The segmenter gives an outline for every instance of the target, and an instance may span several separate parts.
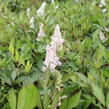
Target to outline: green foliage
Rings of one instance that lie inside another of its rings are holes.
[[[76,94],[69,99],[68,104],[68,109],[71,109],[77,106],[79,103],[81,92],[80,92]]]
[[[109,107],[109,91],[106,96],[106,105],[108,109]]]
[[[16,99],[15,91],[13,89],[11,90],[10,91],[8,99],[9,103],[11,109],[16,109],[16,103],[17,97]]]
[[[25,109],[23,108],[29,109],[33,109],[36,105],[40,107],[40,109],[41,109],[40,95],[38,91],[34,85],[30,84],[30,85],[24,87],[19,91],[18,96],[18,100],[17,97],[15,94],[15,91],[14,90],[10,90],[9,97],[8,98],[9,104],[11,109]]]
[[[38,16],[36,12],[40,6],[42,2],[41,0],[1,0],[0,3],[0,87],[0,109],[36,109],[34,108],[43,109],[73,109],[71,108],[80,109],[108,109],[109,107],[109,49],[109,20],[109,4],[108,0],[106,2],[106,6],[102,9],[106,8],[107,12],[103,13],[101,8],[99,6],[100,0],[55,0],[54,4],[51,3],[51,0],[45,0],[47,4],[45,8],[45,14],[42,16]],[[45,72],[42,71],[43,64],[46,54],[46,45],[51,42],[51,38],[55,28],[56,24],[59,24],[61,29],[62,37],[65,41],[63,45],[59,49],[58,55],[63,65],[56,67],[56,71],[52,72],[49,69]],[[43,28],[46,36],[37,41],[38,34],[40,29],[40,24],[44,24]],[[31,17],[34,17],[34,28],[30,28],[30,21]],[[100,31],[102,31],[105,36],[104,40],[100,40]],[[30,8],[29,16],[27,16],[27,9]]]
[[[99,87],[93,84],[92,87],[93,93],[96,98],[105,106],[105,97],[102,89]]]

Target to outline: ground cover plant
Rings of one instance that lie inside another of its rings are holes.
[[[109,2],[108,0],[104,2],[99,0],[41,0],[1,0],[0,3],[0,109],[74,109],[109,109],[109,19]]]

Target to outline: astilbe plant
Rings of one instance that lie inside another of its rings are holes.
[[[64,39],[60,38],[62,37],[62,35],[60,31],[60,27],[58,23],[55,28],[54,34],[53,35],[51,39],[53,40],[46,46],[46,55],[44,63],[45,67],[44,65],[43,70],[46,71],[49,67],[50,71],[54,72],[52,71],[56,71],[55,70],[56,67],[61,65],[61,63],[57,54],[58,50],[59,52],[60,45],[61,47],[64,42]]]
[[[0,1],[1,4],[0,9],[0,74],[0,83],[1,87],[0,92],[0,109],[10,109],[8,108],[15,109],[33,108],[44,109],[70,109],[74,108],[79,109],[109,109],[109,86],[108,88],[109,80],[109,43],[108,45],[109,39],[109,32],[108,28],[109,23],[108,21],[109,17],[108,8],[108,1],[92,0],[69,0],[65,1],[61,0],[58,2],[54,0],[50,1],[46,0],[48,2],[35,1],[36,4],[31,4],[31,0],[23,1],[20,0],[19,8],[19,12],[13,11],[11,9],[16,7],[16,3],[11,5],[13,7],[9,7],[8,1]],[[107,9],[103,14],[102,9]],[[98,7],[100,3],[103,7]],[[21,102],[24,101],[25,103]]]

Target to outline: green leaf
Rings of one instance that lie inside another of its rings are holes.
[[[90,84],[90,82],[86,77],[86,76],[81,73],[76,73],[76,74],[79,78],[81,80],[87,85],[88,84]]]
[[[109,66],[105,67],[100,70],[103,75],[108,78],[109,78],[109,67],[107,67]]]
[[[103,52],[104,54],[103,50],[103,46],[101,49],[97,49],[93,57],[94,62],[94,66],[97,68],[100,68],[102,66],[103,62]]]
[[[79,104],[81,94],[81,90],[79,93],[77,93],[69,99],[68,104],[68,109],[71,109],[75,107]]]
[[[20,60],[19,60],[22,65],[25,65],[25,61],[22,56],[20,56]]]
[[[25,72],[29,72],[32,66],[32,65],[29,60],[28,60],[25,67]]]
[[[86,100],[84,101],[85,100],[81,101],[82,102],[78,105],[77,109],[88,109],[88,107],[91,103],[91,100]]]
[[[39,106],[40,108],[41,109],[41,106],[40,95],[37,89],[34,85],[31,84],[27,86],[22,88],[19,93],[18,98],[18,100],[17,109],[33,109],[37,104],[38,108]]]
[[[105,60],[109,63],[109,50],[106,50],[105,48],[105,55],[104,56]]]
[[[5,82],[9,84],[10,85],[12,85],[11,81],[12,83],[11,78],[11,71],[6,69],[5,69],[1,71],[0,72],[0,76],[3,80]]]
[[[15,40],[12,40],[10,41],[9,50],[12,56],[14,56],[14,44]]]
[[[8,98],[9,103],[10,107],[10,109],[16,109],[16,97],[15,92],[12,88],[12,90],[10,90]]]
[[[102,87],[101,89],[98,85],[92,84],[92,88],[94,96],[105,106],[105,96],[103,92]]]
[[[63,76],[63,82],[64,82],[74,77],[74,74],[68,73],[64,75]]]
[[[109,90],[106,97],[106,105],[108,109],[109,107]]]
[[[67,109],[68,105],[68,99],[64,99],[61,105],[60,109]]]
[[[100,39],[98,38],[99,32],[101,30],[97,29],[93,34],[92,36],[93,40],[92,38],[93,42],[99,41],[98,40]]]
[[[19,56],[20,58],[19,53],[16,49],[15,54],[15,61],[18,62],[19,60]]]
[[[16,70],[14,70],[11,75],[12,80],[14,81],[17,75]]]

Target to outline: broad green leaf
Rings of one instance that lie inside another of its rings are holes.
[[[109,90],[106,96],[106,104],[107,108],[109,108]]]
[[[40,94],[39,93],[37,89],[34,85],[30,84],[30,85],[23,87],[20,91],[18,97],[17,109],[33,109],[36,105],[39,106],[40,106],[40,109],[41,109]]]
[[[92,88],[94,96],[105,106],[105,96],[103,91],[102,88],[97,85],[93,84],[92,83]]]
[[[22,56],[20,56],[20,60],[19,60],[21,64],[25,65],[25,61]]]
[[[15,61],[18,62],[19,60],[19,56],[20,58],[19,53],[16,49],[15,54]]]
[[[28,60],[25,67],[25,72],[29,72],[32,66],[32,65],[29,60]]]
[[[96,68],[100,68],[103,63],[103,54],[104,56],[103,52],[104,54],[103,50],[104,52],[103,48],[104,49],[102,45],[101,46],[102,48],[100,50],[100,48],[96,50],[96,51],[93,57],[94,59],[94,64]]]
[[[81,93],[81,91],[77,93],[69,99],[68,104],[68,109],[71,109],[75,107],[79,104]]]
[[[10,109],[16,109],[16,97],[14,89],[13,89],[11,90],[10,90],[8,98]]]
[[[68,105],[68,99],[64,99],[61,105],[60,109],[67,109]]]

